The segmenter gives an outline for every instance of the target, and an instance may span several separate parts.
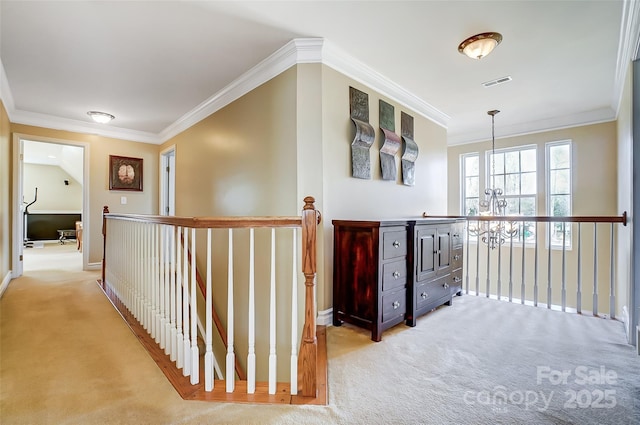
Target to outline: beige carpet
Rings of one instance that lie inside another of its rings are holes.
[[[12,282],[0,302],[0,424],[474,424],[637,424],[640,419],[640,360],[625,340],[621,323],[467,296],[455,298],[453,306],[442,308],[418,320],[416,329],[400,325],[384,333],[382,343],[372,343],[367,332],[348,326],[328,328],[329,384],[330,406],[272,406],[182,401],[96,285],[97,272],[83,272],[74,264],[76,254],[72,251],[50,260],[35,261],[24,276]],[[609,377],[582,383],[581,375],[604,372]],[[549,382],[557,371],[570,371],[565,383]]]

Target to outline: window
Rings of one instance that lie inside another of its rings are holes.
[[[507,215],[536,215],[537,174],[536,170],[537,160],[537,151],[536,146],[525,146],[516,148],[504,149],[496,151],[495,155],[487,151],[487,166],[489,170],[488,176],[487,187],[503,189],[503,196],[507,203],[505,213]],[[533,241],[535,237],[535,224],[531,222],[521,223],[518,233],[518,240]]]
[[[506,215],[536,215],[536,146],[529,146],[520,148],[496,151],[495,157],[491,152],[487,152],[489,173],[487,187],[503,189],[503,196],[507,202]]]
[[[462,172],[461,181],[463,182],[462,191],[461,215],[478,215],[479,201],[479,153],[473,153],[471,154],[465,154],[461,156],[461,168]]]
[[[547,210],[547,215],[552,216],[568,216],[572,215],[571,165],[571,141],[561,141],[546,144],[547,182],[547,194],[546,198]],[[562,246],[563,234],[563,223],[553,223],[550,233],[550,242],[551,246]],[[571,225],[567,224],[564,231],[565,247],[571,248]]]

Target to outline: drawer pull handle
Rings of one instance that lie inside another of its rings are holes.
[[[429,295],[425,292],[424,292],[420,294],[422,299],[426,299],[428,296]]]
[[[401,274],[397,271],[394,271],[393,274],[392,274],[395,279],[398,279],[400,275]]]
[[[395,309],[396,309],[400,307],[400,302],[398,301],[394,301],[392,305],[394,310]]]
[[[455,238],[459,238],[460,237],[459,233],[454,233],[452,236]]]
[[[458,260],[460,259],[460,255],[456,254],[455,256],[454,254],[454,260]]]
[[[400,242],[396,240],[393,242],[393,246],[396,248],[398,248],[400,246]]]
[[[445,289],[449,288],[449,285],[446,283],[444,283],[443,286]]]
[[[457,283],[461,282],[462,279],[461,278],[456,276],[455,278],[454,276],[454,282]]]

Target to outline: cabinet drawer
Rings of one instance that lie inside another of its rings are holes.
[[[463,244],[463,227],[462,223],[456,223],[451,226],[451,244],[452,248],[462,248]]]
[[[384,291],[398,287],[403,287],[406,285],[407,277],[407,270],[406,259],[401,260],[383,264],[382,289]]]
[[[399,317],[404,317],[406,312],[406,291],[407,290],[403,289],[398,291],[389,293],[382,296],[382,323],[387,321]]]
[[[404,228],[397,231],[385,231],[383,234],[383,259],[385,260],[393,258],[406,256],[407,252],[407,232]]]
[[[451,274],[437,279],[436,280],[421,284],[417,286],[415,294],[416,298],[416,305],[419,310],[424,305],[438,300],[441,298],[446,297],[450,295],[450,284],[449,282]]]
[[[450,275],[449,275],[447,283],[448,283],[450,287],[450,291],[452,294],[456,294],[457,292],[461,291],[463,278],[462,277],[462,269],[459,269],[455,271]]]
[[[462,247],[453,250],[451,256],[452,254],[451,261],[451,269],[454,270],[462,268],[463,256],[463,251]]]

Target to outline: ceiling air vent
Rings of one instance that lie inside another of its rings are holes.
[[[497,79],[488,81],[481,84],[485,87],[489,87],[497,85],[511,81],[513,79],[509,76],[505,76]]]

